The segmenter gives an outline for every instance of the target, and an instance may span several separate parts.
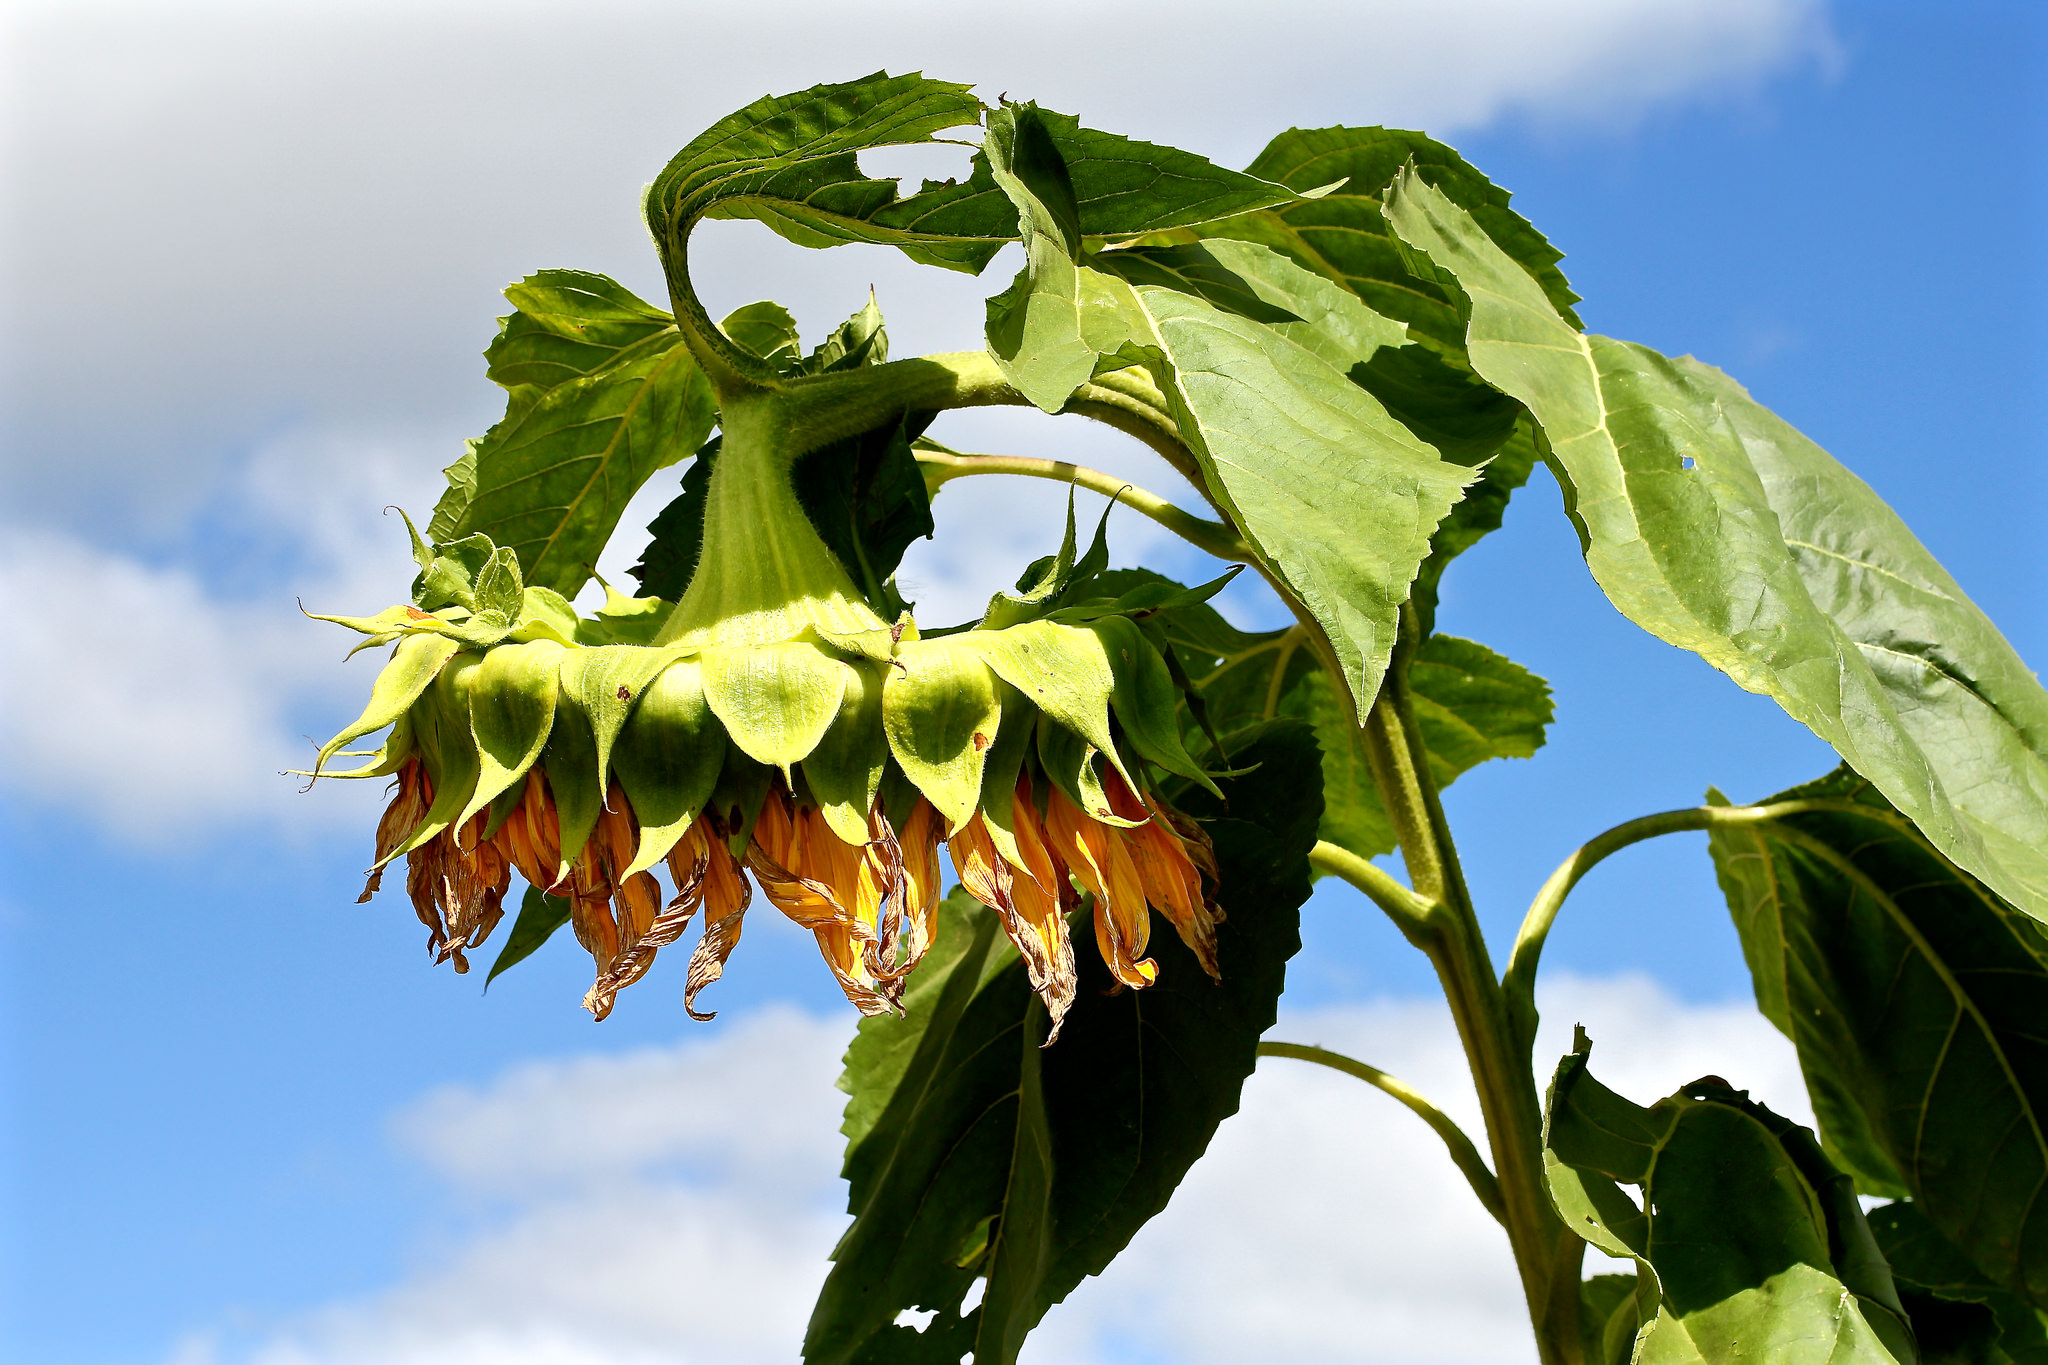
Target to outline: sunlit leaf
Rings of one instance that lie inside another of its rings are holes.
[[[505,319],[489,353],[492,375],[509,388],[507,415],[448,470],[450,484],[429,531],[440,544],[481,533],[516,554],[526,582],[572,598],[589,577],[625,506],[650,475],[697,450],[716,419],[712,392],[669,317],[604,277],[567,270],[536,273],[507,292],[520,311]]]
[[[1471,301],[1467,352],[1480,375],[1527,406],[1543,433],[1595,578],[1622,613],[1660,638],[1699,654],[1746,688],[1772,697],[1865,775],[1948,856],[2035,917],[2048,919],[2048,692],[1961,589],[1869,487],[1712,367],[1578,332],[1557,314],[1538,283],[1460,207],[1413,175],[1402,176],[1389,196],[1386,212],[1423,267],[1456,284]]]

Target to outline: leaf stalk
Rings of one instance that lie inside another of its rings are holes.
[[[1532,1048],[1538,1020],[1533,994],[1540,957],[1548,934],[1571,891],[1593,867],[1626,847],[1662,835],[1763,823],[1806,812],[1831,811],[1857,814],[1896,825],[1899,821],[1886,819],[1886,813],[1854,802],[1824,799],[1804,799],[1754,806],[1704,806],[1655,813],[1618,824],[1579,847],[1561,863],[1540,888],[1522,921],[1502,983],[1519,1047]]]
[[[1033,457],[959,453],[920,448],[914,454],[923,468],[928,488],[933,491],[957,478],[985,474],[1008,474],[1052,480],[1085,488],[1132,508],[1206,553],[1225,560],[1251,564],[1255,558],[1246,543],[1228,526],[1193,515],[1158,495],[1101,471],[1065,462]]]
[[[1360,1061],[1320,1047],[1275,1041],[1264,1041],[1258,1044],[1257,1055],[1289,1058],[1318,1064],[1363,1080],[1390,1095],[1416,1114],[1440,1136],[1449,1154],[1488,1213],[1504,1225],[1506,1216],[1497,1179],[1465,1132],[1426,1097],[1396,1077]]]

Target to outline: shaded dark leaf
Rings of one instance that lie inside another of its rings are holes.
[[[1867,782],[1846,768],[1771,800],[1822,802],[1822,808],[1712,834],[1710,845],[1765,1015],[1796,1044],[1827,1148],[1867,1192],[1912,1197],[1919,1212],[1969,1257],[1985,1278],[2038,1304],[2048,1303],[2048,1145],[2042,1118],[2048,1111],[2048,938],[2036,923],[1950,863]]]
[[[1897,1202],[1872,1209],[1867,1219],[1886,1258],[1912,1321],[1925,1365],[2043,1365],[2048,1362],[2048,1323],[2022,1300],[1992,1283],[1910,1203]]]
[[[1041,1050],[1046,1017],[992,914],[957,894],[945,904],[939,941],[905,993],[906,1018],[865,1020],[848,1055],[847,1174],[855,1222],[839,1245],[806,1340],[807,1361],[1013,1361],[1026,1333],[1084,1277],[1097,1273],[1160,1208],[1237,1102],[1261,1032],[1271,1023],[1287,960],[1298,947],[1298,911],[1308,892],[1306,857],[1317,817],[1314,746],[1304,729],[1294,726],[1268,734],[1255,751],[1263,774],[1224,784],[1231,816],[1207,793],[1189,792],[1185,807],[1207,821],[1223,874],[1217,897],[1233,913],[1218,932],[1223,983],[1212,982],[1170,932],[1153,937],[1160,982],[1148,990],[1109,994],[1112,981],[1092,950],[1080,951],[1081,989],[1058,1043]],[[905,1308],[936,1311],[922,1331],[894,1323]],[[981,1304],[963,1313],[960,1306],[975,1278],[988,1279]]]

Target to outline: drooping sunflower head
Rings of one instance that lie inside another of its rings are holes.
[[[365,900],[397,858],[435,957],[462,970],[502,917],[514,870],[537,892],[527,911],[566,920],[596,965],[586,1005],[598,1018],[704,910],[684,989],[689,1012],[735,946],[753,891],[812,934],[846,997],[865,1014],[891,1011],[934,936],[943,843],[962,884],[1001,918],[1057,1028],[1076,990],[1069,918],[1088,901],[1099,951],[1120,984],[1140,989],[1157,976],[1146,949],[1155,908],[1214,974],[1214,867],[1201,832],[1158,797],[1157,775],[1209,781],[1182,746],[1172,671],[1138,619],[1184,593],[1152,583],[1120,598],[1088,595],[1102,547],[1077,561],[1068,542],[971,626],[927,638],[910,622],[852,633],[800,621],[789,638],[762,641],[758,617],[727,633],[715,622],[676,632],[672,604],[616,596],[587,620],[554,593],[521,587],[517,559],[479,537],[421,555],[437,594],[365,619],[328,617],[395,648],[361,717],[321,750],[316,772],[353,740],[389,726],[383,747],[347,776],[394,776]]]

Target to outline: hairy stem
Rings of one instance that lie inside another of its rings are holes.
[[[1319,841],[1310,852],[1310,864],[1319,871],[1339,877],[1374,901],[1413,942],[1421,943],[1435,932],[1436,904],[1416,894],[1370,861],[1329,841]]]
[[[1257,1055],[1282,1057],[1316,1063],[1368,1082],[1402,1103],[1432,1128],[1444,1143],[1449,1154],[1484,1207],[1498,1221],[1506,1221],[1499,1186],[1474,1144],[1458,1125],[1421,1094],[1397,1078],[1367,1064],[1320,1047],[1271,1041],[1258,1044]]]
[[[1194,515],[1155,494],[1103,472],[1066,462],[1032,457],[969,454],[921,448],[914,452],[932,491],[953,479],[980,474],[1008,474],[1052,480],[1086,488],[1131,507],[1205,552],[1222,559],[1250,563],[1253,557],[1247,545],[1230,527]]]

